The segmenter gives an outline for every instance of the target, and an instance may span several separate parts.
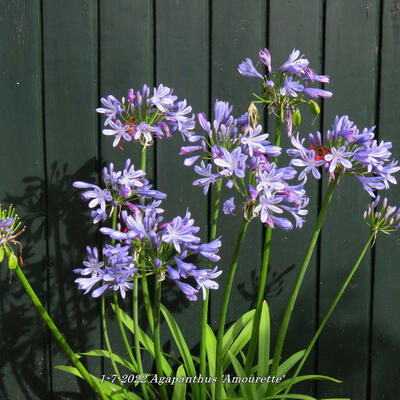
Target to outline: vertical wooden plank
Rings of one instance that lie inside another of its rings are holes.
[[[100,20],[99,30],[100,36],[100,94],[102,98],[111,94],[120,99],[131,87],[136,91],[141,89],[145,82],[151,88],[153,83],[152,48],[152,33],[153,29],[152,6],[152,1],[124,0],[119,2],[101,1],[99,10]],[[101,137],[101,166],[113,162],[117,169],[123,168],[126,159],[130,158],[137,169],[140,169],[141,146],[137,143],[121,143],[122,151],[120,147],[112,148],[113,139],[102,135],[104,118],[102,118],[98,133]],[[112,346],[113,352],[127,359],[128,358],[115,317],[114,312],[110,311],[108,315],[108,333]],[[147,170],[149,179],[152,180],[153,172],[153,148],[147,148]],[[132,309],[132,296],[128,296],[124,301],[120,300],[120,305],[130,316]],[[105,365],[106,373],[114,373],[108,360]]]
[[[377,238],[374,283],[372,341],[371,390],[369,399],[380,400],[393,399],[399,392],[400,377],[399,350],[400,325],[398,315],[400,304],[398,293],[400,274],[398,262],[400,255],[400,240],[398,232],[394,232],[391,236],[381,235]],[[379,133],[380,139],[393,141],[392,153],[396,159],[400,159],[400,141],[398,133],[399,117],[396,107],[398,95],[400,88],[400,61],[398,56],[400,49],[400,4],[397,0],[383,1],[382,32],[381,84],[379,111]],[[384,193],[388,198],[390,204],[399,206],[400,189],[397,185],[391,187],[390,193]]]
[[[44,173],[42,123],[40,1],[25,2],[21,1],[0,1],[0,35],[2,39],[0,46],[0,103],[3,110],[2,122],[4,126],[0,148],[0,202],[4,208],[13,203],[27,228],[26,232],[19,238],[23,244],[24,272],[39,297],[45,303],[45,285],[44,276],[45,242],[43,225],[45,213],[45,208],[43,203]],[[20,400],[25,399],[41,399],[50,397],[47,345],[48,335],[45,327],[37,312],[18,279],[11,276],[5,261],[0,266],[0,290],[2,294],[0,305],[0,398]]]
[[[332,81],[331,86],[334,96],[325,106],[324,130],[329,129],[336,115],[348,114],[360,129],[374,125],[376,80],[376,40],[378,7],[376,0],[359,0],[351,2],[341,0],[334,2],[327,2],[326,29],[326,70],[330,73]],[[319,354],[319,372],[345,381],[341,384],[318,384],[318,397],[338,397],[365,398],[366,393],[369,332],[370,256],[366,255],[360,268],[351,285],[347,290],[320,339]],[[335,192],[322,235],[320,294],[320,317],[323,317],[368,238],[369,232],[362,218],[363,211],[370,197],[355,179],[346,176],[342,179]]]
[[[178,102],[186,98],[188,104],[192,106],[193,113],[202,112],[208,110],[208,69],[208,2],[204,0],[195,2],[188,0],[163,0],[156,2],[155,14],[156,18],[156,69],[157,85],[161,83],[174,89],[174,94],[178,96]],[[203,196],[201,189],[192,186],[192,182],[196,179],[193,169],[183,166],[183,157],[179,155],[180,147],[184,144],[180,133],[176,132],[172,139],[164,139],[157,141],[157,188],[168,195],[165,203],[165,223],[178,215],[184,216],[188,207],[200,230],[199,234],[203,241],[207,241],[207,197]],[[199,328],[201,319],[202,297],[200,292],[196,303],[189,302],[176,286],[169,279],[164,287],[163,302],[173,314],[190,346],[198,343],[200,339]],[[205,267],[205,262],[199,261],[199,267]],[[168,329],[166,325],[162,332],[166,334]]]
[[[100,94],[102,98],[112,93],[117,98],[125,96],[128,89],[140,90],[145,82],[151,88],[153,83],[152,46],[153,23],[152,16],[152,1],[145,2],[138,0],[124,0],[116,3],[105,1],[100,1]],[[112,147],[112,138],[103,136],[101,140],[102,154],[103,161],[111,161],[123,164],[127,158],[131,158],[135,165],[140,166],[140,144],[128,143],[122,146],[124,150]],[[148,149],[149,167],[151,163],[152,151]],[[103,130],[103,118],[100,125]]]
[[[211,100],[212,106],[216,99],[229,102],[233,107],[233,116],[238,117],[247,111],[250,103],[253,99],[252,92],[260,93],[260,80],[241,76],[237,70],[239,64],[247,57],[254,59],[258,56],[258,50],[265,47],[265,2],[257,0],[247,1],[245,7],[243,2],[238,0],[230,1],[224,1],[212,2],[212,41]],[[242,248],[230,299],[227,317],[227,323],[234,321],[247,311],[256,305],[257,293],[255,289],[260,269],[262,240],[260,222],[256,219],[250,223]],[[234,195],[236,205],[235,216],[221,214],[218,232],[222,237],[221,266],[224,272],[219,279],[221,289],[213,297],[211,321],[215,328],[218,323],[224,290],[243,213],[242,206],[242,199],[233,192],[223,187],[221,198],[222,202]],[[214,115],[212,110],[211,120]]]
[[[74,350],[83,351],[94,348],[99,348],[100,336],[97,314],[98,305],[90,298],[79,293],[74,283],[76,276],[71,270],[81,266],[87,244],[93,245],[93,229],[87,205],[83,203],[71,185],[74,180],[93,181],[96,175],[97,137],[97,118],[93,111],[97,104],[97,4],[96,0],[82,1],[47,1],[43,2],[44,22],[45,114],[48,169],[48,178],[50,277],[51,312],[57,325]],[[74,396],[92,396],[85,382],[75,380],[71,375],[55,370],[53,374],[53,390],[63,398]],[[52,365],[66,364],[66,358],[53,343],[52,350]],[[92,360],[88,365],[93,374],[99,374],[99,360]]]
[[[310,62],[310,67],[318,73],[322,74],[322,4],[320,0],[309,0],[301,2],[271,0],[270,4],[269,37],[269,46],[272,58],[273,70],[277,70],[287,59],[293,48],[298,49]],[[275,228],[272,238],[269,275],[269,290],[268,295],[274,343],[293,287],[307,246],[313,231],[318,210],[318,193],[319,181],[309,180],[305,188],[310,199],[306,221],[302,229],[295,228],[287,233]],[[307,346],[313,336],[316,320],[316,275],[318,266],[315,252],[311,261],[296,304],[285,342],[283,358],[286,358]],[[301,107],[302,123],[299,129],[300,137],[308,137],[308,133],[319,130],[320,119],[311,114],[308,105]],[[279,160],[279,166],[288,166],[289,159],[286,154],[286,149],[292,146],[284,129],[281,140],[283,153]],[[296,385],[295,393],[312,394],[313,383],[305,385]],[[302,373],[312,372],[314,359],[312,355]],[[275,120],[270,118],[269,131],[273,132]],[[285,26],[285,35],[282,34],[281,26]],[[304,24],[305,19],[308,23]]]

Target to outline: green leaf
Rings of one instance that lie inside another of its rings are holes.
[[[207,323],[206,328],[206,333],[205,337],[206,347],[206,352],[208,361],[207,366],[208,364],[208,372],[210,377],[214,377],[216,373],[216,338],[211,328]],[[211,398],[214,399],[215,397],[215,383],[210,383],[211,390],[211,394],[212,394]],[[223,387],[222,388],[223,394],[222,398],[225,398],[225,391]]]
[[[328,376],[320,375],[303,375],[305,376],[300,376],[296,377],[293,381],[293,385],[299,382],[310,380],[321,380],[330,381],[336,383],[342,383],[342,381],[336,379]],[[276,389],[275,394],[277,394],[288,387],[291,383],[291,378],[288,378],[277,385],[275,388]]]
[[[127,400],[120,386],[107,381],[102,383],[100,378],[93,375],[90,375],[98,384],[102,392],[113,400]],[[69,366],[62,365],[58,365],[53,368],[75,375],[83,379],[80,373],[76,368]],[[132,392],[128,392],[128,400],[141,400],[141,397]]]
[[[313,114],[318,115],[320,114],[320,109],[319,105],[315,102],[316,101],[310,100],[309,105],[310,103],[310,110]]]
[[[278,377],[283,377],[296,363],[300,361],[300,360],[303,356],[305,354],[306,350],[301,350],[290,357],[278,367],[277,376]]]
[[[139,341],[150,354],[154,359],[154,346],[153,342],[147,334],[143,330],[139,328]],[[128,315],[122,310],[120,308],[120,314],[121,320],[126,327],[134,334],[134,326],[132,318]],[[163,354],[161,356],[162,368],[166,376],[173,376],[173,371]],[[114,304],[111,305],[115,312]]]
[[[0,247],[0,263],[1,263],[4,257],[4,248],[2,247]]]
[[[14,253],[11,253],[11,254],[8,261],[8,268],[12,270],[16,268],[18,265],[18,259]]]
[[[250,400],[256,398],[253,396],[257,396],[254,390],[255,390],[255,385],[247,383],[244,383],[240,382],[240,386],[241,392],[244,398]],[[243,378],[248,376],[247,375],[237,359],[230,351],[228,351],[228,355],[230,358],[232,364],[237,375],[238,376]]]
[[[166,308],[165,306],[161,305],[161,310],[168,325],[182,357],[186,371],[189,376],[196,376],[196,371],[194,366],[193,359],[186,342],[175,320]],[[199,388],[198,384],[192,383],[191,385],[193,393],[195,398],[199,398]]]
[[[258,361],[257,376],[268,376],[269,369],[270,339],[270,320],[269,309],[266,301],[264,300],[262,307],[259,330],[259,348]]]
[[[306,400],[318,400],[315,398],[307,395],[295,394],[283,394],[281,395],[275,395],[262,398],[262,400],[284,399],[287,400],[293,399]]]
[[[233,355],[236,356],[250,340],[254,321],[252,318],[245,326],[238,336],[233,342],[228,351]],[[224,372],[228,367],[230,363],[230,359],[227,351],[226,355],[223,352],[222,361],[222,371]]]
[[[301,114],[298,107],[292,115],[292,122],[294,126],[298,126],[301,125]]]
[[[127,360],[123,359],[123,358],[116,354],[112,353],[114,360],[120,364],[124,365],[126,368],[135,373],[139,373],[136,365],[135,367],[132,363]],[[109,352],[106,350],[100,349],[96,349],[91,351],[83,353],[79,353],[79,355],[86,356],[90,356],[103,357],[110,358]]]
[[[182,383],[175,383],[174,388],[172,399],[173,400],[178,400],[185,399],[186,395],[186,384]],[[183,366],[182,365],[178,367],[176,375],[177,378],[182,377],[186,377],[185,370]]]
[[[225,334],[223,338],[222,345],[222,354],[225,354],[228,349],[229,349],[233,342],[247,324],[254,319],[255,309],[249,311],[240,317],[228,330]]]

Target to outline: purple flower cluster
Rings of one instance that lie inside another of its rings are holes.
[[[190,300],[197,300],[196,295],[201,288],[204,297],[207,289],[218,289],[218,284],[213,280],[222,273],[216,267],[212,270],[200,270],[193,263],[186,260],[189,256],[200,255],[214,262],[219,261],[218,251],[221,244],[219,238],[210,243],[202,243],[197,234],[199,230],[188,211],[183,218],[178,216],[171,221],[163,223],[161,201],[167,195],[153,189],[146,179],[143,171],[134,169],[134,166],[128,158],[122,171],[114,171],[113,163],[103,170],[103,177],[105,188],[79,181],[73,183],[73,187],[89,190],[82,192],[82,198],[89,202],[89,207],[93,209],[92,214],[95,223],[105,219],[113,213],[119,218],[115,228],[101,227],[99,232],[112,238],[112,244],[106,244],[102,250],[102,259],[100,259],[98,249],[87,247],[87,259],[83,262],[84,268],[75,269],[74,272],[80,275],[75,281],[85,294],[91,292],[92,297],[99,297],[108,290],[118,291],[124,299],[127,291],[133,289],[133,279],[156,274],[157,279],[162,280],[166,273]],[[197,284],[192,286],[186,279],[190,279]]]
[[[140,91],[134,92],[133,89],[128,89],[127,98],[123,97],[121,101],[110,95],[105,98],[101,98],[103,107],[97,108],[97,112],[106,115],[104,125],[109,128],[102,131],[104,135],[114,136],[113,147],[120,146],[120,141],[123,140],[127,142],[132,141],[140,142],[144,146],[152,145],[154,136],[159,139],[165,136],[170,138],[173,132],[178,131],[184,136],[189,136],[195,125],[194,116],[190,114],[192,110],[191,106],[188,106],[186,100],[176,102],[177,96],[173,95],[173,90],[161,84],[151,92],[149,87],[145,84]]]
[[[152,189],[152,185],[145,179],[146,173],[141,170],[136,170],[130,159],[127,159],[123,171],[114,171],[114,164],[110,163],[108,169],[104,167],[102,176],[105,188],[101,188],[94,184],[78,181],[73,183],[74,187],[80,189],[89,189],[81,194],[82,200],[89,201],[89,208],[93,209],[91,215],[94,223],[106,220],[108,215],[107,208],[111,210],[117,206],[133,206],[132,201],[140,200],[143,205],[146,199],[160,200],[166,198],[165,194],[156,190]]]
[[[374,200],[368,207],[368,208],[364,213],[364,218],[376,235],[380,231],[388,234],[389,233],[400,229],[400,208],[395,206],[389,206],[388,202],[386,197],[383,201],[380,209],[378,212],[377,207],[380,201],[380,196],[378,195]]]
[[[15,208],[11,205],[6,209],[3,210],[0,204],[0,248],[6,247],[10,244],[16,244],[15,238],[21,234],[25,228],[19,229],[21,225],[21,222],[19,218],[15,213]]]
[[[280,116],[282,109],[283,115],[282,122],[286,122],[289,136],[291,136],[293,123],[297,122],[292,119],[293,112],[299,112],[297,108],[301,103],[309,103],[312,107],[313,113],[318,113],[318,105],[312,100],[319,97],[326,98],[332,97],[332,92],[317,88],[308,86],[310,82],[325,83],[329,83],[330,79],[325,75],[319,75],[309,67],[309,61],[301,55],[299,50],[293,50],[288,59],[277,71],[273,72],[271,64],[271,56],[269,50],[265,48],[259,51],[259,62],[266,66],[268,72],[265,76],[258,72],[251,59],[247,58],[239,65],[238,70],[241,75],[252,77],[256,77],[262,79],[264,88],[264,97],[259,99]],[[310,97],[305,99],[303,95]]]
[[[85,268],[73,270],[82,276],[75,281],[85,294],[92,290],[96,284],[101,283],[99,287],[92,291],[92,297],[99,297],[108,289],[120,292],[121,296],[125,299],[126,291],[133,288],[132,279],[155,274],[157,278],[162,280],[166,272],[190,301],[197,301],[197,294],[201,288],[205,299],[206,289],[218,289],[218,284],[213,280],[222,273],[216,266],[213,270],[205,269],[198,269],[193,263],[186,260],[191,255],[201,255],[212,261],[219,261],[218,251],[222,242],[218,239],[210,243],[200,243],[200,239],[196,234],[199,230],[188,211],[183,218],[178,216],[171,221],[162,224],[163,217],[159,215],[162,210],[152,205],[138,208],[132,213],[128,213],[125,209],[121,214],[121,224],[126,228],[122,230],[103,227],[100,232],[119,242],[115,245],[106,244],[103,250],[104,261],[99,261],[98,250],[87,247],[88,258],[83,263]],[[182,281],[191,278],[196,284],[196,288],[187,282]]]
[[[310,144],[308,148],[304,146],[305,139],[300,139],[298,134],[290,139],[294,148],[287,149],[287,154],[292,157],[291,165],[303,168],[299,176],[300,180],[306,179],[310,173],[318,180],[321,176],[318,167],[323,167],[333,179],[335,175],[353,175],[362,183],[363,187],[371,196],[375,197],[374,190],[388,189],[390,183],[396,184],[397,182],[393,174],[400,170],[397,161],[391,159],[391,142],[377,141],[374,134],[374,127],[364,129],[361,133],[353,121],[349,120],[348,115],[340,116],[336,116],[332,129],[326,132],[327,142],[323,146],[321,133],[309,134]]]
[[[230,189],[235,188],[245,201],[246,217],[251,218],[259,214],[261,221],[272,227],[276,225],[283,229],[290,229],[294,226],[288,219],[276,215],[287,212],[295,218],[296,226],[302,227],[303,217],[308,212],[303,208],[307,205],[308,200],[301,185],[290,186],[287,181],[293,179],[297,172],[291,167],[279,168],[267,158],[280,156],[281,148],[273,145],[267,140],[269,135],[263,132],[262,126],[255,123],[249,123],[249,117],[247,113],[241,117],[236,119],[231,115],[232,108],[228,103],[217,100],[214,107],[215,117],[212,123],[207,120],[204,113],[198,114],[199,123],[205,133],[204,135],[197,134],[189,137],[189,141],[197,145],[182,146],[180,154],[188,156],[184,161],[184,165],[193,166],[196,173],[202,177],[193,181],[193,185],[202,186],[206,196],[210,185],[221,179],[226,179],[226,186]],[[229,214],[235,210],[234,198],[230,197],[224,204],[223,209],[224,213]],[[194,165],[199,160],[200,164]]]

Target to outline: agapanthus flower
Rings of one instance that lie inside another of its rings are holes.
[[[98,249],[87,247],[88,258],[83,263],[84,267],[73,271],[81,276],[74,281],[85,294],[91,292],[91,297],[98,297],[109,291],[118,291],[123,299],[128,291],[132,290],[135,278],[139,279],[144,275],[148,276],[155,275],[157,279],[162,280],[167,273],[189,300],[197,300],[197,294],[201,288],[204,294],[206,288],[211,289],[218,289],[218,283],[214,281],[222,272],[216,267],[212,270],[201,270],[193,262],[195,254],[202,256],[213,262],[221,260],[218,254],[221,243],[220,238],[208,243],[201,243],[201,239],[197,235],[199,227],[195,226],[195,222],[188,209],[183,217],[178,216],[163,224],[163,217],[159,214],[164,210],[158,209],[159,202],[147,206],[141,205],[135,208],[133,214],[125,210],[121,212],[118,227],[114,228],[102,227],[99,231],[118,243],[112,245],[106,244],[103,249],[103,260],[99,260]]]
[[[19,218],[15,213],[15,208],[11,205],[6,209],[3,210],[0,204],[0,248],[9,247],[11,245],[20,244],[15,239],[24,231],[24,227],[21,228],[21,222]]]
[[[333,96],[332,92],[316,87],[309,86],[315,82],[322,84],[329,83],[329,77],[325,75],[319,75],[309,67],[309,61],[301,55],[299,50],[293,49],[286,62],[274,71],[271,65],[271,55],[268,49],[259,50],[259,62],[266,66],[267,71],[266,75],[260,73],[257,69],[258,63],[255,66],[252,61],[248,58],[240,64],[238,70],[241,75],[261,78],[263,80],[264,94],[261,98],[257,96],[255,103],[263,103],[279,118],[281,118],[281,122],[286,124],[286,129],[290,137],[294,127],[297,123],[297,119],[293,121],[292,114],[297,113],[300,117],[300,110],[297,108],[302,104],[308,103],[315,114],[319,114],[319,109],[316,103],[311,99],[322,98],[329,98]]]
[[[167,196],[163,193],[153,189],[152,186],[146,178],[146,173],[141,170],[136,170],[130,159],[127,159],[123,170],[115,172],[113,163],[109,164],[108,168],[103,168],[103,176],[104,189],[94,184],[80,181],[74,181],[73,186],[78,189],[88,189],[81,194],[82,199],[89,202],[88,206],[93,210],[91,214],[93,219],[93,224],[106,220],[110,212],[116,207],[120,208],[125,207],[129,208],[133,201],[140,201],[140,204],[145,204],[147,200],[158,200],[163,199]]]
[[[296,172],[292,167],[278,168],[272,159],[281,155],[281,148],[273,145],[268,141],[269,133],[263,133],[263,127],[256,123],[257,118],[253,116],[253,110],[236,119],[231,113],[232,107],[229,103],[217,100],[214,106],[215,117],[213,121],[208,121],[203,113],[197,115],[200,125],[205,133],[201,136],[199,132],[189,140],[197,145],[183,146],[180,153],[186,157],[184,161],[184,166],[194,166],[195,172],[201,176],[193,182],[194,186],[204,186],[204,195],[208,192],[210,185],[222,179],[226,180],[226,188],[237,191],[243,200],[245,217],[250,219],[259,215],[262,222],[272,227],[277,226],[283,229],[290,229],[294,226],[286,217],[274,214],[284,214],[294,218],[297,228],[301,226],[306,212],[305,207],[307,203],[304,190],[292,191],[289,181],[295,177]],[[232,214],[235,209],[234,198],[232,196],[223,203],[223,213]],[[270,207],[266,202],[266,198],[270,204],[281,204],[288,208],[278,207]]]
[[[396,160],[391,159],[391,143],[382,141],[379,145],[374,136],[374,127],[364,129],[361,133],[352,120],[346,115],[340,117],[336,116],[332,129],[326,132],[326,143],[322,144],[322,137],[319,132],[309,135],[310,143],[308,148],[305,144],[305,139],[300,139],[299,135],[290,139],[294,147],[287,150],[287,154],[292,157],[291,166],[303,168],[299,176],[300,180],[306,179],[311,172],[316,180],[321,178],[318,167],[323,167],[333,178],[338,175],[353,175],[360,181],[364,188],[371,196],[375,197],[374,191],[388,188],[390,183],[394,184],[398,183],[393,175],[400,170]]]
[[[144,146],[148,146],[152,144],[155,137],[160,139],[165,136],[170,138],[173,132],[178,131],[185,137],[190,136],[195,126],[194,116],[191,114],[192,109],[185,100],[180,101],[176,103],[177,97],[173,94],[173,90],[168,87],[161,84],[153,89],[152,95],[150,89],[146,84],[142,86],[142,90],[135,93],[133,89],[129,89],[127,93],[127,98],[123,97],[120,101],[110,94],[107,98],[100,98],[104,107],[98,108],[96,111],[106,116],[104,124],[108,128],[103,130],[103,134],[110,136],[114,136],[113,147],[117,146],[121,147],[121,140],[126,142],[133,141],[139,142]]]
[[[373,202],[369,204],[367,209],[364,213],[364,219],[371,228],[371,229],[375,234],[375,239],[378,232],[382,232],[388,234],[392,232],[400,229],[400,208],[396,206],[389,206],[387,198],[384,199],[378,212],[378,205],[381,199],[379,195],[377,195]]]

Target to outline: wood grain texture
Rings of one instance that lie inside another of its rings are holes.
[[[252,92],[260,93],[262,89],[259,79],[240,76],[237,70],[239,64],[247,57],[256,60],[259,48],[264,48],[266,40],[265,28],[266,12],[264,1],[253,0],[245,3],[236,0],[212,2],[212,29],[211,44],[212,48],[211,91],[212,105],[216,99],[227,101],[233,106],[233,114],[236,118],[246,112],[253,98]],[[248,310],[255,307],[257,298],[256,283],[261,264],[262,244],[262,230],[259,221],[253,220],[249,226],[244,240],[238,266],[233,284],[227,316],[227,323],[234,321]],[[236,204],[235,217],[231,215],[221,215],[217,234],[221,235],[223,244],[221,251],[222,260],[220,264],[224,272],[219,279],[221,289],[212,298],[211,324],[215,327],[218,323],[224,288],[233,254],[233,250],[239,233],[241,219],[243,214],[242,207],[243,200],[232,191],[223,187],[221,198],[221,203],[234,195]],[[212,120],[214,115],[212,110]]]
[[[331,77],[331,88],[335,97],[325,103],[324,131],[331,128],[335,115],[347,114],[361,130],[365,127],[374,125],[376,102],[376,83],[378,15],[379,11],[378,1],[327,2],[325,62],[326,68]],[[368,375],[366,367],[368,360],[370,298],[371,260],[370,255],[366,255],[358,271],[322,334],[319,345],[319,372],[343,380],[342,385],[318,383],[318,397],[348,397],[356,399],[365,399]],[[369,236],[368,228],[362,218],[363,210],[371,199],[354,177],[344,176],[336,189],[326,220],[326,227],[322,232],[320,298],[320,319],[324,316],[344,280],[357,258]]]
[[[44,172],[42,121],[40,6],[40,1],[23,2],[0,1],[0,35],[2,39],[0,43],[0,103],[3,110],[0,152],[0,202],[3,208],[7,208],[12,202],[27,228],[21,239],[24,245],[23,256],[25,263],[23,270],[42,301],[46,303],[46,292],[45,235]],[[17,278],[11,276],[5,261],[0,266],[0,289],[2,294],[0,304],[0,398],[20,400],[25,399],[41,399],[50,396],[50,388],[47,346],[48,337],[44,326],[28,296]]]
[[[323,62],[322,41],[322,3],[318,0],[309,0],[301,2],[285,1],[271,1],[269,16],[269,47],[271,52],[273,68],[275,72],[287,59],[293,48],[299,49],[310,62],[310,67],[318,73],[322,73]],[[272,317],[273,343],[275,343],[281,321],[303,257],[317,218],[318,208],[319,182],[310,178],[305,188],[310,199],[309,211],[303,228],[285,232],[279,229],[275,229],[272,236],[269,279],[267,299]],[[313,335],[317,321],[316,308],[316,285],[318,262],[316,248],[311,261],[297,301],[289,328],[283,355],[284,359],[307,346]],[[320,129],[321,120],[311,113],[307,104],[300,108],[302,116],[302,123],[299,129],[300,137],[307,137],[309,132],[314,132]],[[313,395],[313,383],[305,385],[296,385],[294,393]],[[292,146],[284,127],[281,139],[281,146],[285,149]],[[287,166],[290,159],[284,150],[279,160],[279,166]],[[312,354],[303,373],[314,371],[314,358]],[[269,129],[273,138],[274,116],[269,117]],[[328,91],[331,85],[325,85]],[[308,23],[304,24],[305,19]]]
[[[399,300],[398,291],[400,279],[399,261],[400,253],[400,243],[399,232],[395,232],[390,236],[382,235],[378,237],[376,246],[374,272],[372,328],[371,390],[369,399],[383,400],[390,399],[399,395],[400,376],[399,353],[400,349],[399,336],[400,338]],[[378,129],[380,140],[390,140],[393,144],[392,152],[396,159],[400,159],[400,147],[399,128],[400,118],[396,108],[398,104],[398,95],[400,88],[400,61],[398,56],[400,49],[400,1],[383,1],[382,34],[381,83],[380,87],[379,122]],[[392,187],[389,192],[385,192],[382,196],[387,196],[390,204],[399,206],[400,192],[398,185]]]
[[[208,110],[209,103],[208,95],[209,69],[208,35],[209,31],[208,1],[172,0],[161,0],[156,2],[156,67],[157,85],[161,83],[173,89],[179,101],[186,99],[188,104],[192,106],[193,114]],[[200,228],[199,234],[203,241],[207,242],[208,226],[208,199],[203,194],[201,189],[191,184],[197,177],[193,169],[183,166],[184,157],[178,154],[182,145],[189,145],[183,139],[180,133],[175,132],[172,139],[157,140],[157,188],[167,194],[164,217],[166,222],[177,216],[184,216],[187,208],[191,213],[192,217]],[[200,327],[193,330],[193,321],[201,321],[202,295],[200,291],[197,303],[187,301],[177,286],[169,280],[164,284],[162,301],[174,314],[190,347],[199,343],[200,337]],[[195,264],[202,268],[206,266],[204,257],[197,257]],[[164,339],[169,336],[167,324],[163,328]]]
[[[82,265],[86,245],[94,245],[92,241],[93,229],[87,204],[80,200],[77,191],[72,188],[72,182],[78,180],[95,182],[96,177],[97,137],[97,118],[93,112],[97,104],[97,3],[93,1],[68,1],[43,1],[44,37],[44,66],[45,114],[47,153],[49,239],[50,271],[50,311],[56,323],[66,339],[74,350],[81,351],[100,347],[100,333],[97,315],[98,304],[88,297],[82,296],[73,282],[76,276],[71,270]],[[89,396],[90,390],[84,382],[76,380],[64,372],[53,370],[53,391],[63,399],[79,394]],[[56,346],[52,344],[52,366],[66,363],[65,357]],[[90,364],[92,372],[100,375],[99,360],[92,360]]]

